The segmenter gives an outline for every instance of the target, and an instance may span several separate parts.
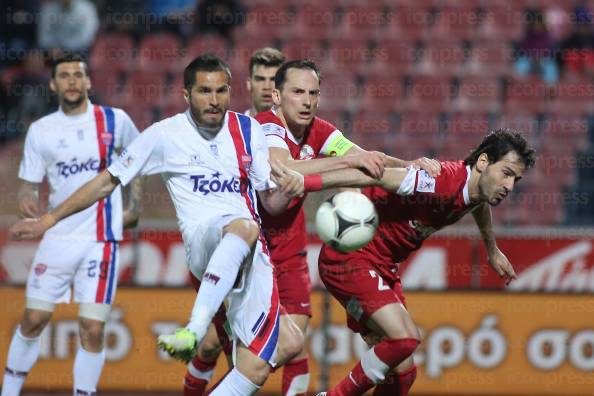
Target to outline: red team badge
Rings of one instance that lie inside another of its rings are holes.
[[[101,134],[101,139],[104,145],[108,146],[111,145],[113,139],[113,135],[112,134],[108,132],[105,132]]]
[[[242,154],[241,161],[242,167],[247,173],[251,169],[252,159],[251,155],[245,154],[243,156]]]
[[[37,276],[41,276],[47,269],[47,265],[45,264],[39,263],[34,267],[34,271]]]

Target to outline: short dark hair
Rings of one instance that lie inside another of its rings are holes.
[[[184,88],[190,90],[196,81],[196,72],[215,72],[220,71],[225,72],[231,81],[231,72],[229,67],[223,60],[212,54],[206,53],[197,57],[188,64],[184,70]]]
[[[57,58],[52,61],[52,70],[51,74],[52,78],[55,78],[58,66],[63,63],[78,62],[83,63],[85,73],[88,77],[88,67],[85,59],[79,54],[68,53],[64,55]]]
[[[282,65],[285,61],[285,57],[283,53],[277,49],[269,47],[265,47],[257,50],[253,52],[250,58],[249,67],[249,75],[252,75],[254,66],[261,65],[267,67],[277,67]]]
[[[478,146],[468,155],[464,161],[465,165],[473,166],[477,163],[478,157],[483,153],[487,154],[489,162],[493,163],[497,162],[508,153],[512,151],[518,154],[527,169],[533,167],[535,162],[535,150],[528,146],[528,142],[520,132],[509,128],[501,128],[489,133]]]
[[[283,85],[286,80],[286,76],[289,69],[311,70],[315,72],[321,84],[321,75],[319,69],[313,60],[307,59],[301,60],[295,60],[284,63],[277,71],[275,75],[275,85],[276,89],[281,90]]]

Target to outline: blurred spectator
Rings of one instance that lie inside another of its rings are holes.
[[[565,72],[583,74],[594,77],[594,27],[591,11],[585,7],[579,7],[575,9],[573,19],[573,30],[569,37],[561,44],[561,62]]]
[[[21,62],[27,51],[35,46],[35,35],[36,29],[35,20],[35,16],[39,8],[39,0],[3,0],[2,3],[3,16],[0,20],[0,32],[2,51],[2,55],[0,58],[0,67],[1,67]]]
[[[185,37],[190,36],[193,32],[192,20],[194,11],[196,7],[196,0],[150,0],[146,2],[146,10],[152,21],[151,30],[158,29],[165,29],[180,34]]]
[[[41,48],[53,51],[60,51],[64,50],[85,53],[90,48],[92,44],[99,26],[99,21],[96,8],[94,4],[87,0],[53,0],[44,4],[40,12],[40,21],[37,32],[38,44]]]
[[[557,82],[559,77],[559,73],[557,64],[553,55],[555,47],[555,43],[547,28],[543,14],[539,11],[534,10],[526,12],[526,29],[524,37],[516,46],[516,59],[514,64],[514,68],[517,74],[521,76],[527,76],[533,73],[539,73],[543,80],[549,84],[553,84]]]
[[[13,132],[17,134],[25,133],[31,122],[48,113],[51,105],[47,98],[49,97],[48,92],[49,71],[45,66],[44,57],[41,51],[30,51],[27,55],[24,61],[22,70],[9,85],[9,95],[17,104],[17,114],[18,124]]]
[[[235,26],[244,24],[246,16],[246,10],[239,0],[200,0],[196,10],[196,18],[198,31],[206,33],[215,33],[220,35],[231,41],[231,33]]]
[[[142,35],[146,33],[148,24],[145,4],[145,0],[128,0],[124,1],[118,0],[106,0],[98,4],[98,9],[101,20],[105,22],[105,27],[108,31],[113,32],[128,34],[132,35],[135,39],[139,40]]]

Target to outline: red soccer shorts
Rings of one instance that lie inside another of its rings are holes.
[[[288,314],[294,314],[312,316],[310,294],[311,296],[311,282],[307,260],[305,255],[299,255],[280,262],[274,262],[275,270],[275,275],[277,279],[277,283],[280,302]]]

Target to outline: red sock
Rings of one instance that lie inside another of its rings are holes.
[[[398,373],[391,371],[383,382],[377,385],[373,392],[373,396],[408,396],[410,390],[416,378],[417,371],[416,366],[412,366],[411,368],[402,373]]]
[[[306,396],[307,389],[309,384],[309,376],[308,357],[297,360],[293,360],[285,364],[283,371],[282,384],[282,395],[301,396]]]
[[[211,362],[203,360],[197,355],[196,355],[191,362],[184,378],[184,387],[183,396],[202,396],[204,393],[209,381],[212,377],[214,368],[216,364],[216,360]]]
[[[362,359],[344,379],[332,389],[328,391],[327,396],[357,396],[361,395],[371,388],[377,383],[381,381],[390,369],[395,367],[403,361],[413,353],[419,343],[418,339],[409,338],[404,339],[388,339],[382,341],[366,352]]]

